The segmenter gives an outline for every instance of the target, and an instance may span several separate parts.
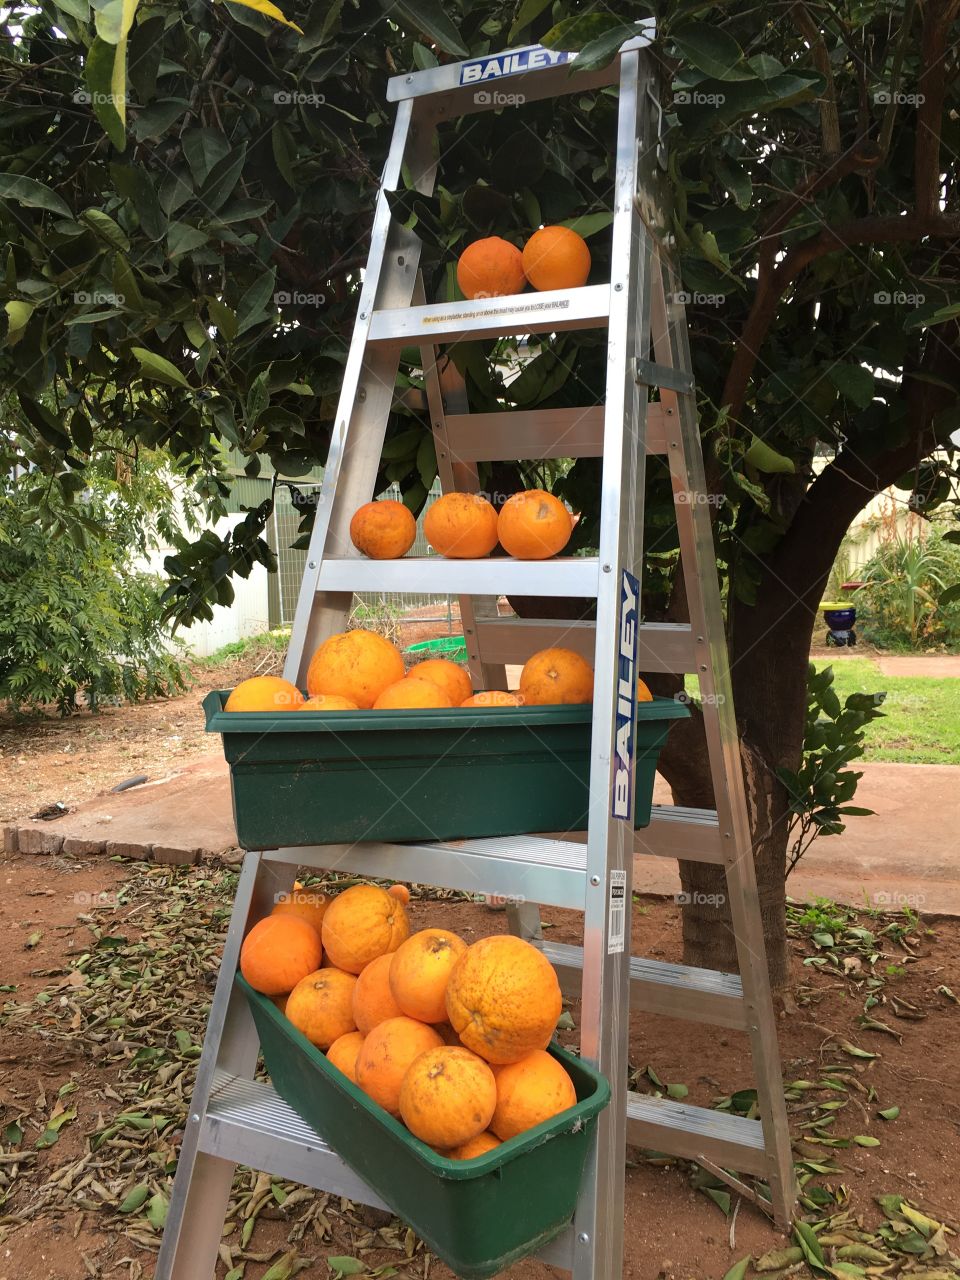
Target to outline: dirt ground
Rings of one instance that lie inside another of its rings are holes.
[[[0,1005],[0,1280],[74,1280],[113,1275],[132,1280],[150,1276],[158,1234],[147,1213],[155,1197],[167,1194],[234,878],[231,870],[152,868],[106,861],[7,855],[0,865],[0,967],[6,1004]],[[958,1005],[943,991],[960,992],[960,923],[943,921],[920,926],[904,947],[886,938],[869,970],[821,969],[802,963],[816,949],[805,934],[794,939],[793,987],[779,1026],[785,1080],[812,1082],[790,1102],[800,1157],[836,1162],[836,1171],[810,1183],[830,1188],[836,1210],[847,1209],[871,1232],[884,1220],[875,1197],[897,1193],[934,1218],[957,1227],[960,1178],[960,1089],[956,1061]],[[734,1221],[691,1180],[691,1166],[631,1153],[627,1171],[625,1276],[641,1280],[719,1280],[736,1259],[790,1244],[746,1201]],[[361,1257],[369,1271],[391,1265],[403,1276],[450,1280],[450,1273],[382,1214],[312,1196],[285,1210],[262,1193],[253,1234],[241,1249],[238,1224],[258,1193],[253,1173],[235,1196],[234,1226],[224,1241],[232,1267],[245,1260],[244,1280],[260,1280],[286,1256],[289,1264],[271,1275],[329,1276],[328,1257]],[[646,1014],[631,1020],[631,1056],[638,1089],[654,1089],[648,1067],[663,1084],[686,1084],[691,1102],[707,1106],[752,1084],[745,1039],[736,1033],[709,1033],[691,1024]],[[412,927],[443,925],[470,940],[505,928],[504,916],[466,900],[413,901]],[[634,904],[634,952],[679,960],[679,907],[651,900]],[[551,940],[578,942],[580,919],[575,913],[547,909],[544,918]],[[860,1028],[857,1021],[872,980],[881,974],[880,1001],[871,1014],[896,1034]],[[833,1128],[799,1129],[812,1121],[811,1105],[846,1100]],[[505,1273],[512,1280],[543,1280],[561,1274],[538,1262],[524,1262]],[[878,1139],[879,1146],[830,1146],[834,1134]],[[141,1185],[148,1201],[136,1211],[118,1212],[118,1205]],[[51,1146],[44,1144],[60,1113],[67,1116]],[[897,1105],[898,1118],[884,1121],[877,1113]],[[311,1220],[292,1244],[301,1213]],[[876,1057],[849,1056],[845,1044]]]

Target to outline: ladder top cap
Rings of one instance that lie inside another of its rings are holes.
[[[387,100],[392,102],[410,98],[449,92],[462,88],[480,87],[512,77],[550,70],[558,66],[573,63],[577,52],[548,49],[540,45],[530,45],[478,56],[462,61],[391,77],[387,87]],[[614,72],[621,53],[645,48],[653,42],[656,34],[655,19],[641,19],[642,33],[624,44],[610,65]],[[574,80],[566,93],[581,88]]]

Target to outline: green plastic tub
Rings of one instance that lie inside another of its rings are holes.
[[[540,832],[582,831],[588,823],[591,705],[349,712],[223,712],[227,691],[213,691],[204,700],[207,731],[221,733],[230,771],[239,845],[254,849],[361,841],[406,841],[469,838]],[[672,722],[689,714],[685,706],[668,698],[638,705],[635,758],[636,781],[635,826],[648,826],[657,758]]]
[[[442,658],[457,662],[466,663],[467,651],[465,637],[461,636],[447,636],[416,643],[407,647],[406,652],[410,654],[420,655],[424,658]]]
[[[571,1074],[578,1100],[574,1107],[472,1161],[453,1161],[436,1154],[350,1082],[282,1014],[270,1000],[257,993],[238,975],[236,980],[250,1004],[271,1082],[278,1093],[451,1269],[466,1280],[484,1280],[546,1244],[566,1226],[572,1216],[596,1117],[611,1099],[607,1079],[554,1043],[549,1050]]]

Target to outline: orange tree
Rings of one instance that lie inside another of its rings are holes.
[[[582,50],[582,64],[608,59],[650,9],[633,3],[583,14],[565,1],[286,0],[283,17],[265,0],[210,5],[193,0],[41,0],[5,8],[0,85],[0,229],[4,267],[0,375],[9,408],[0,437],[0,466],[26,465],[36,476],[36,518],[45,519],[48,486],[73,491],[108,437],[134,461],[142,446],[171,450],[212,516],[223,507],[223,448],[239,450],[255,476],[265,455],[284,476],[296,476],[325,457],[377,183],[392,123],[383,99],[386,79],[399,71],[534,40]],[[958,425],[957,186],[958,0],[851,0],[693,6],[664,0],[656,56],[670,144],[674,223],[689,311],[766,928],[774,980],[785,977],[784,874],[787,831],[804,753],[807,652],[823,587],[842,535],[868,498],[899,479],[921,513],[944,500],[954,459],[948,444]],[[520,241],[534,225],[583,218],[599,280],[607,270],[613,97],[576,94],[559,101],[477,116],[444,131],[437,197],[399,196],[395,214],[417,227],[430,295],[450,296],[450,264],[469,239],[492,232]],[[596,333],[547,338],[516,379],[503,384],[504,349],[472,345],[447,353],[463,367],[472,409],[591,404],[604,397],[604,350]],[[184,623],[231,599],[230,577],[273,559],[263,536],[269,500],[226,536],[186,537],[166,565],[168,614]],[[413,363],[404,363],[381,470],[418,510],[436,471]],[[673,510],[665,478],[654,471],[648,503],[646,615],[678,617]],[[683,915],[688,958],[727,967],[735,961],[711,869],[682,865],[684,887],[698,896]],[[663,765],[679,801],[711,803],[697,716],[672,738]],[[599,480],[594,462],[579,462],[546,478],[580,510],[580,544],[595,540]],[[530,480],[514,464],[488,475],[489,488],[507,492]]]

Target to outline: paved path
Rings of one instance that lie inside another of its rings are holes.
[[[960,915],[960,766],[923,765],[857,762],[863,772],[854,803],[875,810],[875,817],[851,817],[842,835],[820,837],[815,841],[786,883],[791,897],[806,900],[820,895],[858,905],[908,906],[932,914]],[[673,894],[681,888],[676,866],[671,860],[645,855],[634,859],[634,889],[640,893]],[[658,777],[655,798],[659,803],[671,803],[669,787]]]
[[[820,895],[852,903],[911,907],[933,914],[960,915],[960,766],[860,763],[863,773],[855,803],[876,810],[876,816],[851,818],[843,835],[818,838],[787,883],[791,897],[806,899]],[[115,854],[171,862],[193,862],[204,856],[231,851],[236,845],[227,767],[221,756],[212,755],[193,762],[169,775],[123,793],[101,795],[54,822],[24,821],[5,830],[5,847],[26,852],[82,855]],[[681,888],[675,862],[655,856],[638,855],[635,861],[635,889],[643,894],[672,895]],[[659,803],[671,803],[669,787],[658,777],[655,798]]]

